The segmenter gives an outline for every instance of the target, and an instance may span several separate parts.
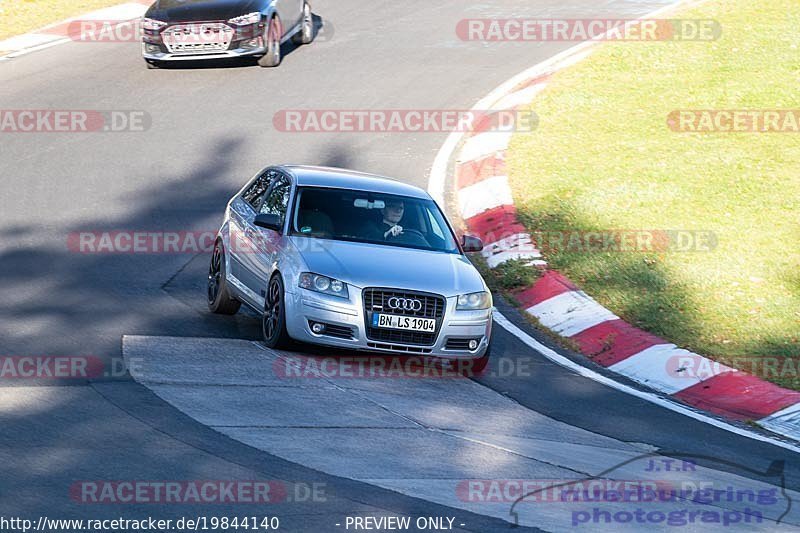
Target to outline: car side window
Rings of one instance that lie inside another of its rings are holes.
[[[291,189],[291,185],[288,179],[284,175],[279,175],[274,182],[272,186],[260,208],[260,213],[265,214],[270,214],[279,215],[282,224],[285,221]]]
[[[264,195],[274,180],[280,176],[279,172],[273,169],[269,169],[261,174],[243,194],[242,197],[257,213],[259,211]]]

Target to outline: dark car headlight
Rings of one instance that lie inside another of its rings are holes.
[[[162,28],[167,25],[167,23],[159,20],[147,18],[143,18],[141,23],[143,29],[148,30],[158,30]]]
[[[482,291],[458,296],[456,308],[458,310],[480,310],[492,308],[492,300],[491,293],[487,291]]]
[[[299,287],[321,293],[344,298],[349,298],[347,286],[343,281],[309,272],[300,273],[299,280]]]
[[[256,24],[261,21],[261,12],[254,12],[236,17],[229,20],[228,19],[228,23],[237,26],[246,26]]]

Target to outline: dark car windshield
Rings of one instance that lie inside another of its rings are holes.
[[[326,188],[302,187],[298,189],[291,230],[291,234],[326,239],[369,243],[454,253],[460,253],[454,238],[439,208],[432,200],[370,192]]]

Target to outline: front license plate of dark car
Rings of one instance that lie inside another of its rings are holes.
[[[436,328],[436,323],[434,319],[411,317],[405,316],[375,313],[372,316],[372,326],[378,328],[384,328],[406,330],[434,333]]]

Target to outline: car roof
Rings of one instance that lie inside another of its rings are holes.
[[[339,168],[316,166],[294,165],[281,165],[280,168],[290,173],[294,178],[298,186],[312,186],[334,188],[340,188],[389,194],[419,198],[430,199],[428,193],[421,188],[407,184],[391,178]]]

